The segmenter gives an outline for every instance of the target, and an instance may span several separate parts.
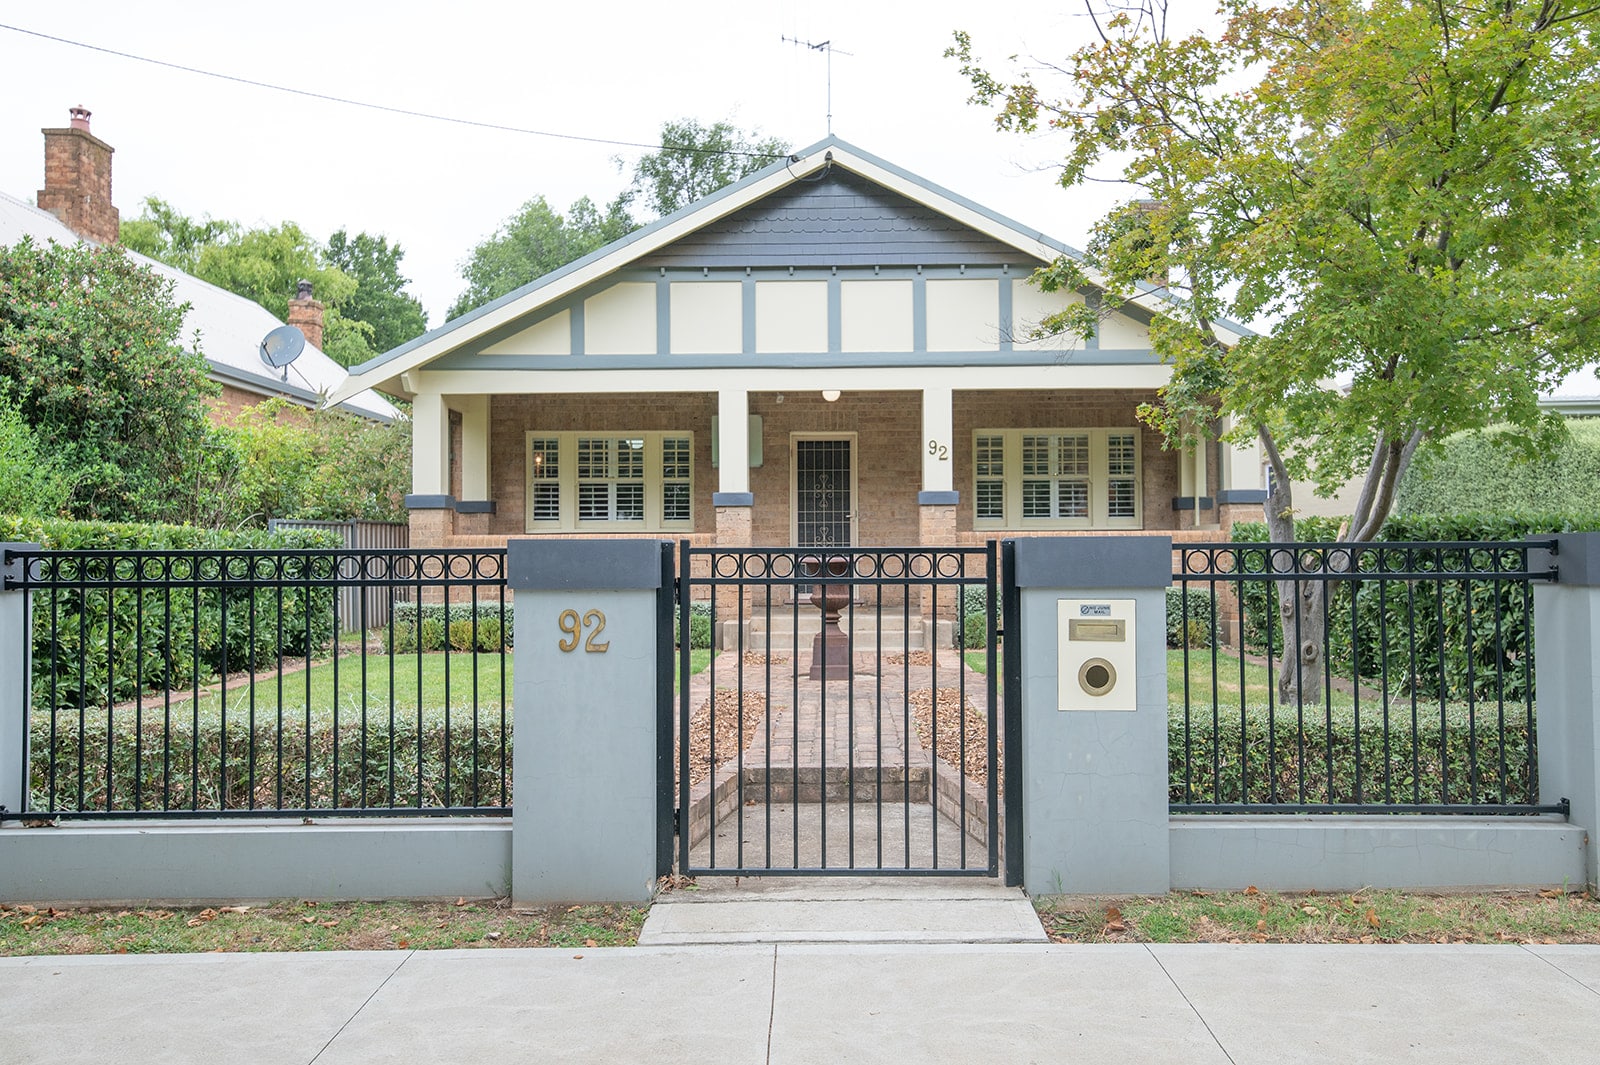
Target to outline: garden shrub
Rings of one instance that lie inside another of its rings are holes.
[[[35,714],[31,731],[31,810],[77,809],[79,757],[84,765],[84,810],[162,810],[164,785],[171,809],[315,809],[387,806],[392,773],[395,807],[419,807],[418,765],[421,761],[420,806],[440,807],[448,804],[500,806],[502,785],[509,804],[511,756],[509,722],[502,728],[498,712],[484,712],[475,725],[470,712],[451,716],[447,730],[442,713],[428,713],[420,724],[414,711],[393,716],[374,713],[363,723],[355,714],[340,719],[336,732],[330,719],[312,718],[309,740],[303,715],[286,715],[280,732],[276,720],[251,723],[245,715],[230,717],[225,736],[215,715],[194,716],[175,707],[168,727],[160,709],[146,714],[136,737],[132,721],[117,715],[107,778],[108,729],[105,713],[88,715],[80,731],[76,711],[66,711],[53,734],[46,714]],[[57,768],[53,782],[48,768],[52,751]],[[306,755],[310,751],[309,793]]]
[[[1389,677],[1396,690],[1429,698],[1501,697],[1518,702],[1531,694],[1530,651],[1526,621],[1531,612],[1526,586],[1516,581],[1496,582],[1488,576],[1470,581],[1383,581],[1340,581],[1331,585],[1327,599],[1329,667],[1336,676]],[[1380,543],[1519,541],[1531,536],[1600,528],[1600,514],[1525,513],[1442,517],[1391,517],[1382,528]],[[1285,644],[1276,600],[1281,582],[1267,580],[1240,585],[1245,647],[1281,658]],[[1234,541],[1261,541],[1267,532],[1261,523],[1240,523],[1234,526]],[[1264,558],[1246,561],[1248,569],[1264,570]]]
[[[1410,700],[1390,705],[1391,732],[1385,734],[1381,707],[1363,708],[1359,731],[1349,709],[1307,710],[1302,723],[1294,711],[1253,706],[1242,715],[1236,708],[1222,710],[1214,729],[1209,708],[1191,709],[1192,728],[1186,732],[1183,708],[1169,711],[1169,798],[1172,803],[1291,803],[1300,801],[1299,774],[1304,765],[1306,803],[1384,802],[1387,769],[1389,798],[1398,803],[1500,803],[1502,784],[1507,802],[1530,801],[1532,785],[1529,721],[1523,704],[1506,705],[1504,732],[1498,728],[1498,704],[1479,704],[1474,714],[1461,704],[1449,704],[1441,717],[1439,705],[1419,704],[1416,731],[1412,730]],[[1192,767],[1187,798],[1184,786],[1185,756]]]
[[[713,642],[712,619],[712,603],[704,601],[689,603],[689,647],[696,649],[710,648]],[[681,621],[675,614],[674,623],[674,645],[681,647]]]
[[[1543,507],[1557,499],[1566,507],[1593,513],[1600,512],[1600,418],[1573,418],[1564,421],[1568,436],[1555,450],[1529,457],[1516,448],[1506,425],[1451,435],[1434,448],[1419,452],[1397,489],[1394,512],[1403,515],[1449,515],[1476,512],[1510,513]]]
[[[1190,586],[1186,591],[1177,587],[1169,587],[1166,591],[1166,630],[1168,647],[1210,647],[1214,612],[1214,600],[1208,585]]]
[[[266,667],[283,656],[302,657],[328,648],[333,637],[333,589],[328,587],[230,588],[101,590],[88,587],[34,591],[32,656],[35,699],[58,706],[102,706],[132,698],[138,691],[185,687],[219,674]],[[232,551],[278,549],[322,549],[340,546],[338,535],[324,530],[213,530],[184,526],[118,524],[0,516],[0,540],[38,543],[52,550],[173,550]],[[303,572],[304,561],[291,555],[282,562],[284,575],[292,578]]]
[[[984,649],[987,645],[987,628],[988,590],[985,584],[967,584],[960,587],[961,623],[961,638],[963,650]]]
[[[419,604],[410,601],[394,603],[390,625],[381,630],[385,649],[393,653],[430,653],[450,649],[465,651],[473,648],[473,625],[476,618],[476,650],[481,653],[498,653],[510,647],[514,612],[513,604],[502,605],[498,600],[485,602],[435,602]],[[417,619],[420,613],[422,645],[418,647]]]

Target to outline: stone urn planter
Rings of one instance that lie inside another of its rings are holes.
[[[850,557],[842,555],[806,555],[798,559],[801,575],[820,580],[813,588],[808,601],[822,613],[821,628],[814,638],[808,679],[827,680],[847,680],[852,668],[850,638],[840,627],[840,615],[851,600],[852,587],[848,580],[841,583],[828,583],[826,578],[847,578],[851,568]]]

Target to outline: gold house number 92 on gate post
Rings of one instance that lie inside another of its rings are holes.
[[[562,652],[572,652],[577,649],[581,635],[587,630],[587,638],[583,640],[583,650],[588,653],[606,653],[609,648],[609,641],[597,642],[597,637],[605,630],[606,618],[602,611],[591,609],[584,613],[580,619],[579,613],[571,608],[561,612],[558,619],[558,626],[565,635],[557,644]]]

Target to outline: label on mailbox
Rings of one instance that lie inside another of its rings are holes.
[[[1079,611],[1080,617],[1111,617],[1111,603],[1085,603],[1079,605]]]

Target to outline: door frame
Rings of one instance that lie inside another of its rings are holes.
[[[803,440],[844,441],[850,444],[850,488],[851,508],[849,517],[850,543],[846,547],[857,547],[860,541],[859,524],[860,503],[858,483],[861,457],[858,432],[852,431],[794,431],[789,433],[789,487],[788,492],[789,514],[789,544],[798,548],[798,442]]]

